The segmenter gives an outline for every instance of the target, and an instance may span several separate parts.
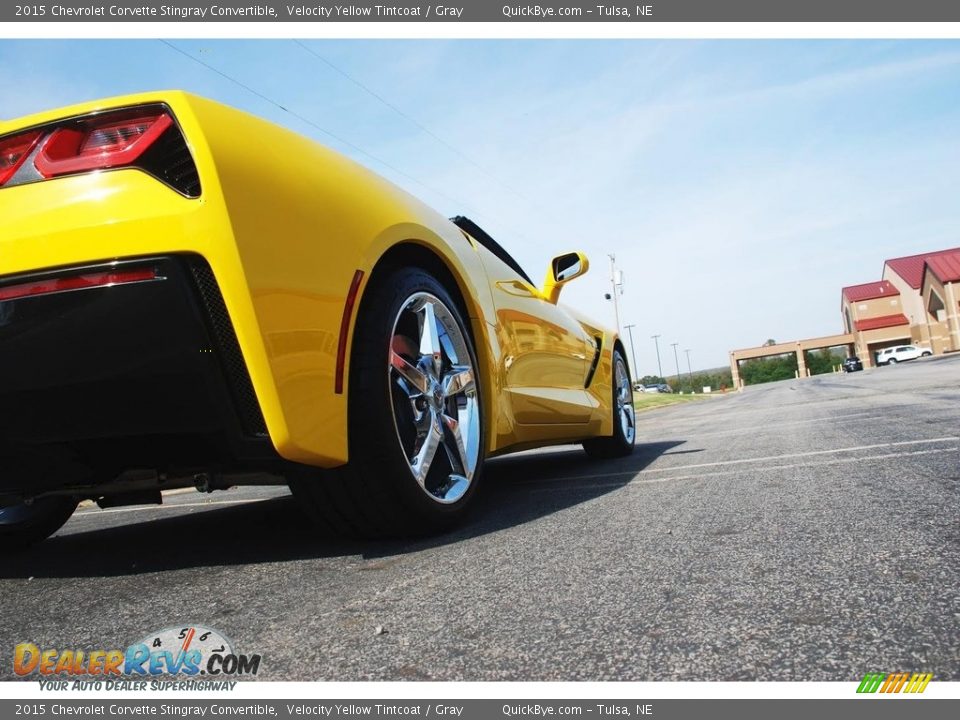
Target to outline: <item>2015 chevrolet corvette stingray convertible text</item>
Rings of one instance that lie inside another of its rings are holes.
[[[161,490],[194,485],[205,491],[247,483],[288,483],[307,512],[334,531],[358,535],[411,534],[441,530],[461,519],[477,489],[486,456],[557,443],[581,442],[591,456],[607,457],[631,453],[635,439],[632,385],[624,350],[617,335],[557,306],[562,285],[588,271],[587,258],[575,251],[555,257],[539,289],[500,245],[467,218],[444,218],[395,186],[323,146],[251,115],[177,91],[114,98],[0,123],[0,547],[17,548],[55,533],[84,498],[106,506],[161,501]]]

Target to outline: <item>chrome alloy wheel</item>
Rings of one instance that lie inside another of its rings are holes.
[[[394,322],[389,353],[388,370],[393,417],[398,439],[408,462],[412,476],[427,495],[437,503],[452,504],[462,498],[469,488],[477,468],[480,450],[480,407],[472,358],[467,342],[456,318],[440,299],[430,293],[418,292],[407,299]]]
[[[616,354],[615,374],[616,391],[615,395],[616,409],[615,419],[619,418],[624,439],[628,445],[633,445],[635,437],[635,409],[633,405],[629,374],[621,357]]]

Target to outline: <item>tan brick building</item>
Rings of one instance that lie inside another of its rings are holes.
[[[936,354],[960,350],[960,248],[886,260],[882,280],[843,288],[841,295],[841,310],[845,332],[853,334],[855,351],[866,367],[874,365],[876,354],[881,349],[902,344],[920,344],[928,347]]]
[[[950,254],[939,255],[927,261],[921,283],[921,296],[926,315],[927,334],[931,348],[935,354],[952,351],[960,350],[960,249]]]

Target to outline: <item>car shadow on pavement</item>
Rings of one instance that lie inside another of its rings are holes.
[[[326,557],[359,556],[369,560],[407,554],[460,542],[533,521],[617,490],[662,455],[684,442],[672,441],[639,445],[630,457],[602,461],[590,460],[580,448],[566,447],[488,460],[482,485],[466,523],[450,533],[428,538],[386,541],[359,541],[321,536],[300,511],[294,498],[288,495],[211,509],[193,508],[176,515],[143,521],[141,513],[131,512],[129,523],[78,531],[76,524],[97,519],[75,518],[67,527],[68,531],[25,551],[9,555],[0,562],[0,578],[67,578],[125,576],[176,569],[273,562]]]

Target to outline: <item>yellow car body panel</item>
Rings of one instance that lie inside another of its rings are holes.
[[[391,250],[406,243],[420,246],[439,258],[456,282],[470,320],[480,368],[488,454],[545,444],[612,434],[611,352],[616,335],[574,319],[440,214],[372,172],[312,140],[238,110],[174,90],[107,99],[0,123],[0,135],[103,110],[163,102],[176,118],[196,163],[203,191],[199,198],[184,197],[139,169],[117,169],[0,188],[0,279],[32,271],[160,254],[193,253],[206,258],[219,285],[273,446],[285,460],[329,468],[349,461],[347,431],[349,383],[336,393],[337,352],[346,295],[357,270],[363,273],[358,305],[379,262]],[[589,388],[583,388],[599,339],[601,352]],[[358,313],[349,316],[346,368],[350,368],[350,343]]]

